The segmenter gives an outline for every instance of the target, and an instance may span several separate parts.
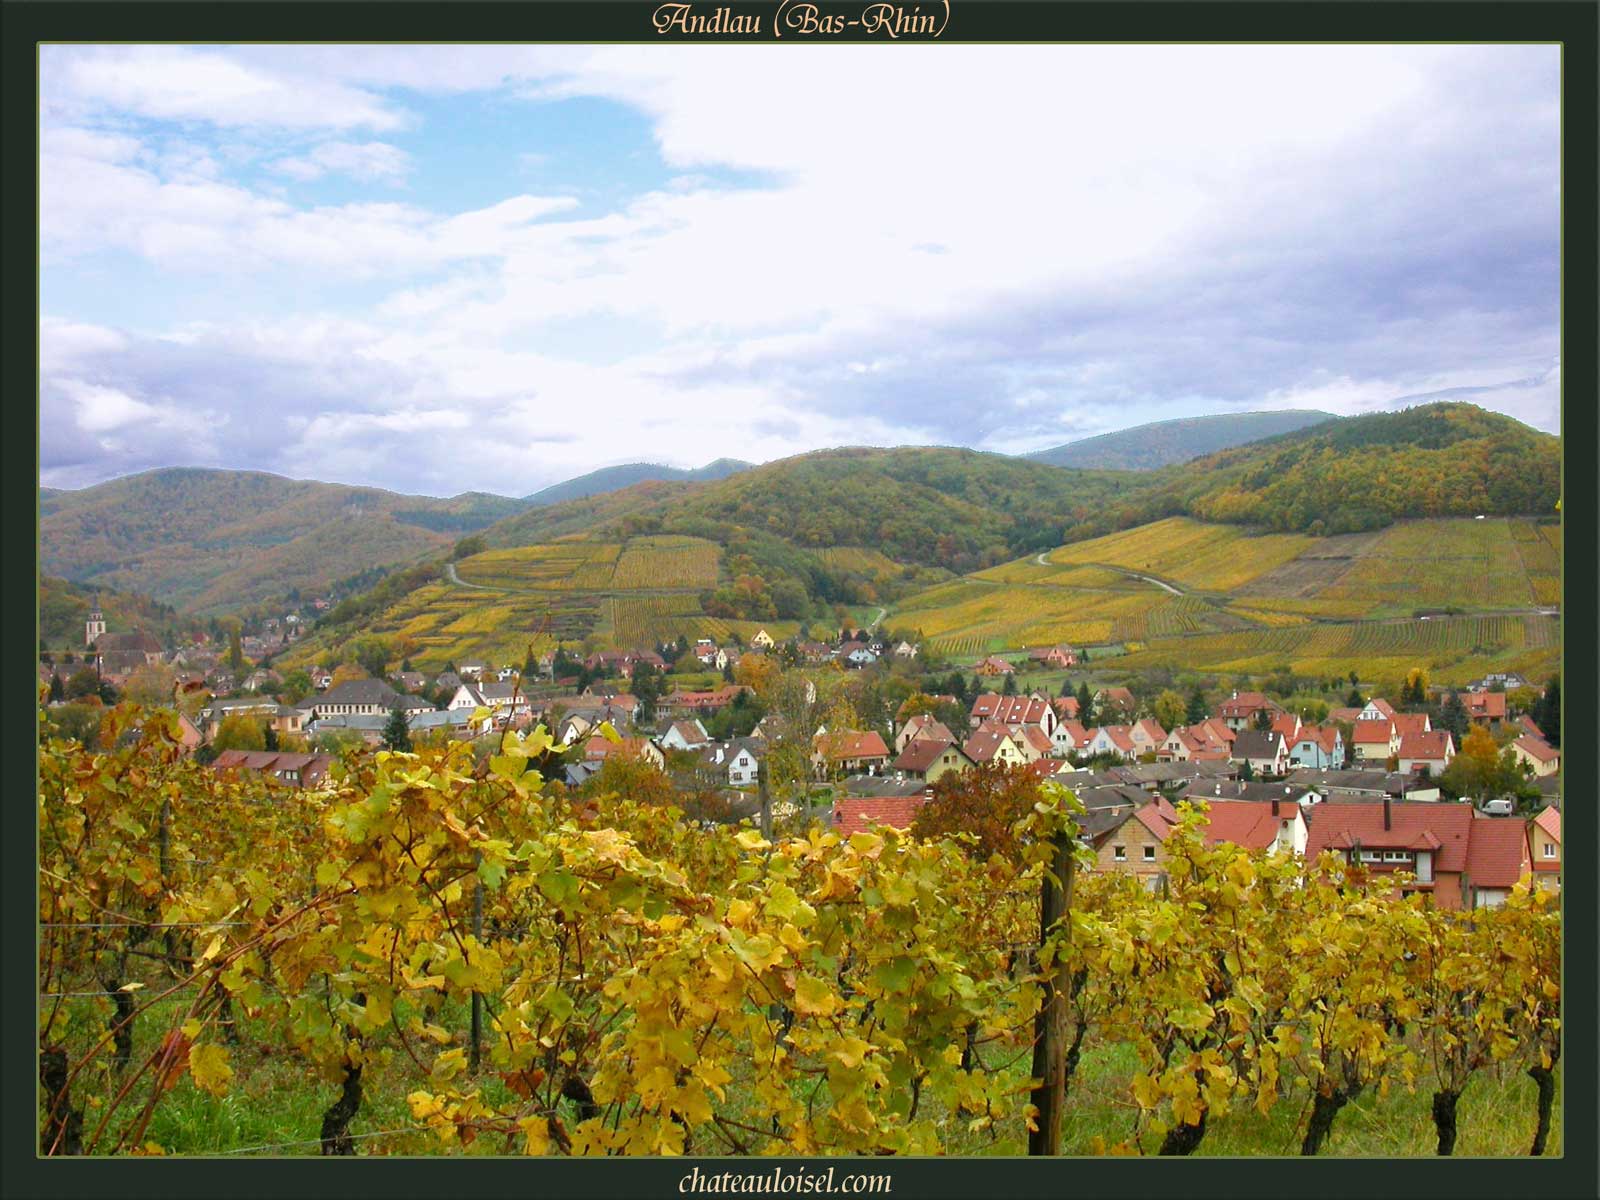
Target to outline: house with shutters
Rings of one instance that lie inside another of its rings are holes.
[[[1504,692],[1483,691],[1461,694],[1460,698],[1472,722],[1489,726],[1493,730],[1507,719],[1507,698]]]
[[[305,698],[297,706],[311,721],[334,715],[386,715],[397,706],[409,717],[418,712],[434,711],[437,706],[419,697],[400,693],[381,680],[368,678],[348,681],[320,694]]]
[[[1557,890],[1560,886],[1561,858],[1561,811],[1553,806],[1547,806],[1528,822],[1529,851],[1535,885],[1548,890]]]
[[[702,723],[696,719],[672,722],[667,731],[659,740],[660,746],[666,750],[688,751],[701,749],[710,744],[711,740]]]
[[[908,718],[895,737],[894,748],[897,754],[901,753],[911,741],[922,738],[928,738],[949,743],[956,742],[955,735],[943,724],[929,714],[919,714]]]
[[[1317,806],[1306,851],[1311,858],[1328,851],[1374,874],[1407,874],[1413,878],[1399,887],[1403,892],[1425,892],[1438,908],[1456,910],[1502,905],[1517,881],[1533,872],[1527,825],[1521,818],[1480,818],[1468,804],[1395,802],[1387,799],[1380,803],[1330,803]]]
[[[1446,730],[1431,731],[1403,734],[1398,751],[1398,770],[1405,774],[1426,774],[1436,777],[1442,773],[1456,753],[1452,735]]]
[[[1324,725],[1302,725],[1288,750],[1289,759],[1292,766],[1321,770],[1339,769],[1343,766],[1345,750],[1342,733],[1336,725],[1329,723]]]
[[[1560,768],[1560,752],[1541,739],[1525,736],[1513,740],[1510,747],[1519,762],[1528,767],[1536,778],[1544,777],[1556,774]]]
[[[996,762],[1011,766],[1025,765],[1028,761],[1006,727],[996,722],[987,722],[971,734],[962,746],[963,753],[974,763],[980,765]]]
[[[881,735],[874,731],[841,730],[833,732],[821,732],[815,737],[812,765],[817,778],[825,779],[837,773],[878,772],[890,762],[889,750]]]
[[[1357,764],[1384,764],[1390,757],[1398,755],[1400,738],[1393,723],[1387,716],[1373,719],[1363,718],[1355,723],[1351,739],[1353,761]]]
[[[760,757],[758,750],[764,743],[758,740],[743,738],[724,743],[711,743],[700,750],[700,766],[709,768],[726,777],[726,783],[733,787],[746,787],[755,785],[758,780]]]
[[[1110,755],[1125,761],[1131,761],[1138,757],[1139,750],[1132,736],[1131,726],[1125,725],[1103,725],[1094,731],[1086,750],[1088,756]]]
[[[1059,719],[1056,710],[1047,697],[1037,694],[1009,696],[987,692],[975,698],[969,715],[973,729],[991,719],[1013,730],[1030,725],[1039,728],[1047,738],[1052,736]]]
[[[1248,691],[1243,692],[1236,691],[1218,706],[1218,716],[1232,731],[1239,732],[1254,726],[1257,714],[1263,710],[1269,711],[1274,720],[1285,713],[1282,708],[1263,693]]]
[[[1093,733],[1085,728],[1075,719],[1063,719],[1058,722],[1051,738],[1056,756],[1063,757],[1085,754],[1087,746],[1093,737]]]
[[[1288,768],[1288,754],[1286,744],[1281,734],[1267,730],[1246,729],[1238,733],[1231,747],[1230,760],[1241,765],[1248,764],[1256,776],[1281,776]]]
[[[975,765],[972,759],[954,741],[929,737],[922,737],[911,740],[892,763],[892,769],[896,775],[921,780],[931,785],[948,773],[961,774]]]

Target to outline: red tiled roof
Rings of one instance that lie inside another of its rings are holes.
[[[1205,836],[1206,844],[1227,843],[1258,850],[1269,848],[1276,840],[1281,822],[1295,818],[1297,806],[1290,804],[1279,804],[1279,815],[1274,815],[1272,802],[1252,801],[1207,800],[1200,803],[1205,804],[1207,825]]]
[[[1130,736],[1131,727],[1126,725],[1109,725],[1100,727],[1100,732],[1105,733],[1114,746],[1123,751],[1133,751],[1136,747]]]
[[[1294,714],[1286,713],[1274,719],[1270,728],[1272,732],[1280,733],[1288,743],[1294,741],[1302,727],[1299,717]]]
[[[1404,759],[1438,761],[1443,762],[1447,755],[1453,753],[1453,746],[1451,736],[1447,730],[1435,730],[1424,733],[1420,732],[1407,734],[1402,737],[1398,757]]]
[[[1363,708],[1339,707],[1330,710],[1328,718],[1330,722],[1341,722],[1349,724],[1357,723]]]
[[[1048,754],[1054,750],[1054,744],[1051,738],[1038,726],[1029,724],[1020,727],[1020,736],[1037,751],[1042,754]]]
[[[1491,692],[1466,693],[1461,697],[1470,718],[1494,720],[1504,720],[1507,714],[1506,694]]]
[[[1176,821],[1175,812],[1170,815],[1162,808],[1164,801],[1158,800],[1140,808],[1132,816],[1159,838],[1165,840]]]
[[[1388,743],[1391,739],[1393,726],[1387,718],[1379,720],[1364,720],[1356,722],[1352,738],[1354,744]]]
[[[892,767],[896,770],[917,773],[924,772],[942,757],[946,751],[956,749],[953,739],[945,738],[919,737],[908,742],[900,755],[895,760]]]
[[[1417,714],[1397,713],[1391,719],[1393,726],[1402,739],[1410,735],[1418,735],[1429,731],[1429,719],[1426,713]]]
[[[1524,822],[1511,818],[1486,818],[1473,821],[1467,857],[1467,868],[1471,884],[1478,887],[1508,888],[1515,885],[1531,866]]]
[[[881,736],[876,732],[842,731],[823,735],[819,743],[829,758],[836,760],[849,760],[876,757],[887,758],[889,752]]]
[[[1237,693],[1219,704],[1219,714],[1225,717],[1247,717],[1262,708],[1281,711],[1280,707],[1263,693],[1246,691]]]
[[[1092,738],[1092,734],[1076,720],[1062,720],[1058,725],[1058,729],[1065,729],[1071,737],[1073,747],[1081,747]]]
[[[1375,708],[1387,717],[1392,718],[1395,716],[1395,711],[1387,701],[1381,698],[1374,697],[1369,701],[1369,705]]]
[[[1526,753],[1541,762],[1550,762],[1559,757],[1559,752],[1541,739],[1536,739],[1530,736],[1517,738],[1513,744]]]
[[[1009,726],[1025,724],[1036,724],[1043,721],[1051,706],[1043,698],[1032,695],[1006,696],[990,693],[982,693],[974,701],[971,711],[972,716],[981,720],[991,718]]]
[[[1009,740],[1009,733],[1003,727],[986,724],[973,732],[963,746],[963,752],[976,763],[987,763],[993,759],[1003,740]]]
[[[886,825],[903,830],[909,828],[919,810],[927,802],[923,794],[903,797],[843,797],[835,800],[833,806],[833,824],[842,836],[867,831],[872,825]]]
[[[1136,701],[1130,690],[1124,687],[1111,687],[1099,690],[1098,697],[1101,703],[1120,707],[1131,713],[1136,706]]]
[[[1051,703],[1061,718],[1076,718],[1078,714],[1078,700],[1074,695],[1054,698]]]
[[[1544,736],[1543,732],[1530,715],[1524,714],[1519,719],[1518,725],[1530,734],[1542,740]]]
[[[1560,811],[1552,806],[1547,806],[1533,818],[1533,823],[1546,833],[1552,840],[1558,843],[1561,841],[1561,820]]]
[[[1365,849],[1436,849],[1435,871],[1459,874],[1466,866],[1469,839],[1475,818],[1470,805],[1433,802],[1391,803],[1391,829],[1385,831],[1383,803],[1331,803],[1318,805],[1311,822],[1306,854],[1310,860],[1328,849],[1348,849],[1358,840]]]
[[[1166,732],[1156,719],[1144,718],[1137,722],[1135,727],[1143,731],[1145,735],[1158,745],[1167,738]]]

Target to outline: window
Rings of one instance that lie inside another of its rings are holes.
[[[1122,845],[1117,845],[1113,847],[1113,853],[1114,861],[1122,862],[1127,860],[1126,846]]]
[[[1385,851],[1383,855],[1383,861],[1389,863],[1406,863],[1411,861],[1411,856],[1409,852],[1403,851]]]
[[[1552,843],[1546,843],[1543,847],[1543,857],[1547,859],[1552,859],[1556,858],[1558,849],[1556,845]]]
[[[1156,857],[1156,848],[1152,845],[1147,845],[1143,847],[1143,859],[1147,862],[1154,862]]]

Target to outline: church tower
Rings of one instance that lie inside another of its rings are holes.
[[[106,624],[97,597],[86,622],[85,637],[85,644],[86,648],[95,644],[106,631]]]

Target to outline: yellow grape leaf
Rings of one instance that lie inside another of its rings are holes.
[[[839,999],[827,983],[809,974],[801,974],[795,984],[793,1008],[796,1013],[803,1015],[830,1015],[838,1010],[841,1005]]]
[[[547,1118],[540,1116],[531,1116],[519,1120],[518,1124],[525,1136],[524,1153],[531,1156],[542,1156],[548,1154],[551,1141]]]
[[[201,956],[198,961],[202,963],[209,961],[217,955],[223,947],[225,938],[221,933],[214,936]]]
[[[227,1060],[227,1052],[224,1047],[215,1044],[195,1045],[189,1053],[190,1073],[197,1086],[218,1097],[226,1094],[233,1072]]]

